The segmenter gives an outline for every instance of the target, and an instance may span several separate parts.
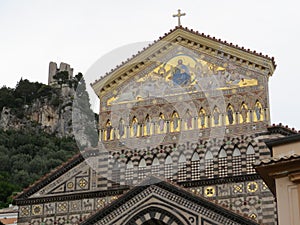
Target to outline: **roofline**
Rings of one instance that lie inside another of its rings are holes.
[[[223,41],[214,37],[210,37],[210,35],[205,35],[204,33],[200,33],[192,29],[188,29],[187,27],[183,28],[182,26],[177,26],[173,29],[172,29],[157,40],[150,44],[141,51],[138,51],[138,53],[133,55],[124,62],[117,66],[109,72],[102,76],[97,80],[90,84],[95,91],[98,96],[100,96],[100,91],[109,80],[108,77],[113,74],[126,73],[127,69],[129,69],[124,66],[129,63],[133,64],[144,61],[143,57],[145,53],[155,46],[158,46],[152,50],[152,53],[159,49],[160,46],[156,44],[164,39],[168,42],[167,38],[174,33],[179,30],[186,32],[189,34],[196,35],[203,40],[203,44],[212,45],[208,48],[213,48],[216,50],[228,53],[231,55],[236,55],[237,57],[241,56],[242,52],[246,53],[250,59],[249,61],[269,69],[269,76],[271,76],[276,68],[276,64],[274,58],[267,55],[263,55],[262,53],[258,53],[249,49],[245,49],[244,47],[240,47],[227,42],[228,41]],[[220,50],[220,43],[225,48]],[[111,86],[110,81],[108,86]],[[257,59],[261,58],[261,60]]]
[[[266,145],[271,149],[272,147],[279,146],[285,144],[296,142],[299,142],[300,140],[300,134],[294,134],[292,135],[280,138],[274,139],[269,140],[265,141]]]
[[[87,149],[83,152],[81,152],[75,155],[57,167],[53,170],[36,181],[31,185],[23,190],[22,192],[15,196],[14,197],[14,201],[22,200],[24,198],[28,197],[47,185],[48,184],[62,175],[67,171],[71,169],[75,166],[84,161],[86,157],[92,156],[99,153],[98,149]]]
[[[79,224],[82,225],[87,225],[96,222],[114,210],[119,207],[132,197],[148,188],[148,187],[153,185],[164,189],[165,190],[170,191],[170,189],[175,192],[175,194],[180,196],[187,197],[191,201],[204,207],[210,210],[212,210],[221,215],[237,222],[241,222],[243,224],[256,225],[258,224],[254,221],[228,209],[199,195],[199,196],[192,193],[177,185],[170,182],[154,176],[152,176],[147,178],[143,181],[137,186],[136,186],[126,193],[122,195],[117,199],[110,204],[99,210],[99,211],[92,215],[86,220]]]
[[[285,176],[291,173],[299,170],[298,167],[299,169],[300,156],[293,155],[289,157],[278,158],[280,159],[273,158],[265,162],[260,160],[259,164],[254,164],[254,167],[257,172],[258,173],[274,195],[275,197],[276,195],[276,191],[275,178]]]

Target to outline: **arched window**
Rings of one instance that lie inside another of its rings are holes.
[[[233,153],[232,161],[232,165],[233,175],[241,175],[241,154],[240,150],[236,147],[235,146]]]
[[[213,164],[213,156],[212,152],[208,150],[205,155],[205,174],[207,178],[213,178],[214,173]]]
[[[158,125],[158,133],[164,133],[165,131],[165,117],[163,113],[161,113],[159,114]]]
[[[116,160],[113,166],[112,171],[112,186],[114,187],[118,187],[120,184],[120,165],[118,161]]]
[[[111,136],[112,132],[112,125],[110,120],[108,119],[106,123],[106,135],[105,139],[107,140],[111,140],[112,138],[112,134]]]
[[[227,107],[226,115],[227,114],[226,124],[229,124],[230,125],[234,123],[234,110],[231,104],[230,103]]]
[[[173,176],[173,163],[172,159],[170,155],[168,155],[165,160],[165,178],[168,179],[172,180]]]
[[[138,180],[140,181],[144,179],[145,177],[146,179],[146,162],[144,158],[143,157],[140,161],[140,162],[138,166]]]
[[[246,163],[247,173],[255,173],[255,169],[253,168],[253,164],[255,161],[255,151],[252,145],[250,143],[249,145],[246,152]]]
[[[184,154],[181,154],[179,158],[178,165],[178,181],[185,181],[186,179],[186,156],[185,158]]]
[[[149,115],[148,113],[145,119],[144,128],[144,135],[151,135],[151,130],[152,126],[151,119]]]
[[[193,128],[193,117],[189,109],[187,109],[185,114],[184,117],[186,125],[185,124],[185,129],[186,129],[188,130]]]
[[[119,138],[122,138],[124,136],[125,132],[125,127],[123,118],[120,118],[118,126],[118,130]]]
[[[215,106],[212,113],[212,122],[213,126],[217,126],[220,125],[220,112],[217,106]]]
[[[264,119],[263,116],[263,112],[261,103],[257,100],[254,107],[254,115],[255,113],[254,121],[260,121]]]
[[[191,164],[192,176],[192,180],[196,180],[200,179],[200,158],[198,153],[196,152],[194,152],[194,153],[191,160]]]
[[[243,101],[241,106],[240,113],[240,119],[241,123],[244,123],[249,122],[248,111],[248,107]]]
[[[171,132],[179,131],[180,121],[178,113],[175,111],[174,111],[172,115],[172,119],[171,124],[172,125],[171,128]]]
[[[138,136],[139,132],[139,128],[138,121],[135,115],[132,120],[131,127],[131,136],[134,137]]]
[[[228,175],[227,160],[227,154],[226,152],[222,147],[219,153],[218,158],[219,162],[218,163],[219,171],[219,175],[220,177],[224,177]]]
[[[129,160],[126,165],[125,176],[125,181],[127,185],[132,185],[133,181],[133,168],[134,168],[133,164],[131,160]]]
[[[160,165],[159,161],[157,157],[156,156],[153,160],[151,167],[151,174],[156,175],[154,176],[159,176],[160,169]]]
[[[199,123],[199,128],[205,128],[206,124],[206,114],[205,110],[201,107],[200,111],[199,112],[199,117],[200,121],[199,119],[200,125]]]

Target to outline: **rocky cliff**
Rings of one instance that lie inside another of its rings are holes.
[[[72,103],[75,90],[67,86],[61,87],[54,87],[51,93],[49,93],[51,96],[49,101],[48,98],[37,98],[30,104],[25,104],[18,109],[14,108],[4,107],[2,109],[0,121],[0,128],[5,130],[12,129],[16,130],[24,128],[30,128],[34,127],[40,128],[49,133],[54,133],[60,137],[67,136],[72,136]],[[23,111],[21,118],[16,114],[20,113],[20,110]]]

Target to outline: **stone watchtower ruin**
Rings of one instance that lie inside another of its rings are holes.
[[[54,77],[58,72],[67,71],[69,75],[68,79],[74,78],[73,77],[73,68],[71,68],[69,64],[62,62],[61,62],[59,67],[58,67],[56,62],[50,62],[49,65],[48,83],[48,85],[52,85],[56,83]]]

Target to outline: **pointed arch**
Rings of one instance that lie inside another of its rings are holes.
[[[172,164],[173,162],[172,157],[169,155],[168,155],[165,160],[165,164]]]
[[[233,106],[230,104],[228,104],[226,111],[226,124],[230,125],[234,124],[235,120],[234,121],[234,116],[235,114]]]
[[[136,116],[133,116],[133,118],[131,122],[131,137],[136,137],[140,135],[138,135],[139,133],[139,129],[138,120]]]
[[[133,169],[134,167],[134,166],[131,160],[128,160],[127,165],[126,163],[126,168],[129,169]]]
[[[207,178],[213,178],[214,174],[213,165],[213,155],[211,151],[209,150],[208,150],[205,155],[205,174]]]
[[[246,155],[256,154],[255,153],[255,151],[253,146],[251,145],[253,144],[249,144],[247,148]]]
[[[139,163],[138,167],[141,168],[147,167],[146,166],[146,162],[144,158],[142,158]]]
[[[159,176],[160,169],[160,165],[159,161],[157,157],[155,157],[152,162],[151,169],[151,174],[158,176]]]
[[[185,129],[188,130],[193,128],[193,117],[189,109],[187,109],[184,118],[185,116]]]
[[[221,158],[227,158],[227,154],[223,147],[222,147],[220,151],[219,150],[219,154],[218,157]]]
[[[220,111],[216,105],[213,110],[212,114],[211,118],[212,116],[212,124],[213,126],[217,126],[221,124],[220,121]]]
[[[185,181],[186,179],[186,158],[184,154],[183,153],[179,156],[178,165],[178,181]]]
[[[192,156],[191,162],[192,161],[199,161],[200,159],[199,154],[195,151],[193,155]]]
[[[106,129],[105,136],[105,140],[112,140],[112,130],[113,128],[110,120],[108,119],[106,123]]]
[[[199,180],[200,178],[200,159],[199,154],[195,151],[193,155],[192,154],[191,165],[191,172],[192,180]]]
[[[218,163],[219,175],[220,177],[224,177],[228,175],[227,157],[227,154],[223,147],[222,147],[219,152],[218,159]]]
[[[138,180],[140,181],[146,178],[146,169],[147,165],[146,164],[146,160],[143,158],[141,158],[141,159],[138,166]]]
[[[156,157],[153,159],[152,166],[155,166],[160,165],[159,161],[157,157]]]
[[[122,117],[119,119],[118,130],[118,134],[120,139],[124,136],[125,132],[125,123]]]
[[[238,147],[236,145],[233,151],[232,158],[232,169],[234,177],[236,175],[240,175],[242,174],[241,163],[241,153]]]
[[[205,160],[209,160],[213,159],[213,155],[211,151],[209,150],[208,150],[205,155]]]
[[[164,133],[166,129],[164,128],[166,127],[165,118],[164,114],[161,112],[160,111],[158,122],[158,127],[157,131],[160,135],[160,133]]]
[[[133,172],[134,166],[131,160],[128,160],[126,164],[125,173],[125,183],[128,185],[132,185],[133,183]]]
[[[238,147],[236,145],[233,152],[233,157],[241,156],[241,153]]]
[[[168,179],[172,180],[173,178],[173,161],[171,156],[169,155],[168,155],[165,160],[165,166],[164,164],[165,169],[164,167],[165,178]]]
[[[186,158],[184,154],[182,153],[179,157],[179,163],[186,163]]]
[[[263,116],[263,109],[262,105],[259,100],[256,100],[256,104],[255,102],[253,113],[254,111],[255,116],[253,116],[254,120],[254,122],[258,121],[262,121],[264,119]]]
[[[174,110],[171,117],[171,132],[174,132],[179,131],[180,124],[180,120],[179,115],[177,112],[177,111]]]
[[[205,128],[206,126],[206,112],[203,107],[201,107],[199,113],[199,118],[198,127],[201,128]]]
[[[152,123],[151,118],[149,114],[147,114],[145,118],[144,129],[144,136],[148,135],[148,136],[152,134],[151,129],[152,131]]]
[[[240,123],[246,123],[250,121],[249,119],[248,110],[249,110],[248,107],[245,102],[242,102],[240,110]]]
[[[250,143],[247,148],[246,155],[246,163],[247,173],[250,174],[255,173],[255,169],[253,168],[253,164],[255,161],[255,152],[254,148],[251,143]]]

